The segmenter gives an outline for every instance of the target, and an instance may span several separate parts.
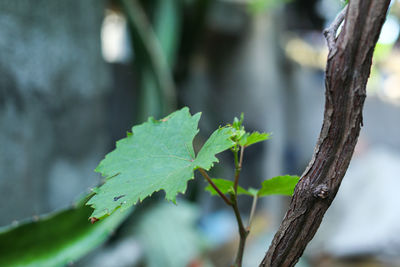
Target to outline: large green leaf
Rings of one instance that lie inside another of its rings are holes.
[[[279,176],[266,180],[262,183],[262,187],[259,191],[257,195],[261,197],[271,195],[289,195],[289,196],[293,195],[294,189],[299,180],[299,176],[294,176],[287,175],[283,176]]]
[[[129,212],[117,212],[105,220],[97,223],[93,225],[88,221],[88,217],[92,211],[89,207],[80,204],[79,206],[41,217],[37,220],[24,222],[15,226],[3,227],[0,231],[0,266],[8,267],[19,266],[47,266],[52,267],[59,266],[63,266],[78,259],[103,243],[117,227],[125,219]]]
[[[105,184],[95,190],[96,195],[91,198],[87,204],[92,206],[95,210],[91,216],[93,218],[101,218],[110,214],[118,208],[126,209],[157,191],[164,190],[166,194],[166,199],[175,202],[177,193],[185,193],[188,180],[193,179],[195,169],[200,168],[209,169],[216,160],[215,154],[230,148],[234,144],[230,140],[231,132],[224,128],[219,129],[213,134],[200,151],[199,156],[195,158],[192,142],[198,131],[197,127],[200,116],[200,112],[192,117],[187,107],[173,113],[164,119],[158,121],[151,119],[147,122],[132,128],[132,134],[118,142],[115,150],[108,154],[104,160],[100,163],[96,170],[108,178]]]

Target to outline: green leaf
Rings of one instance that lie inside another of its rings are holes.
[[[215,131],[206,142],[198,153],[197,157],[194,162],[198,168],[199,167],[208,170],[212,167],[214,162],[218,162],[218,160],[215,156],[215,154],[219,153],[228,149],[236,144],[229,138],[233,135],[232,134],[231,128],[227,127],[223,127],[225,128],[220,128]]]
[[[173,113],[164,119],[158,121],[151,119],[147,122],[132,128],[132,134],[117,142],[116,149],[107,155],[95,170],[107,178],[105,184],[95,190],[96,194],[86,203],[95,209],[91,217],[100,219],[110,214],[119,208],[123,210],[141,201],[155,192],[165,190],[167,200],[175,202],[177,193],[185,193],[188,180],[193,179],[194,175],[194,170],[200,167],[208,170],[212,167],[213,163],[218,161],[215,154],[230,148],[234,143],[230,140],[230,132],[228,128],[222,128],[215,131],[200,151],[197,158],[195,158],[192,142],[198,131],[197,126],[201,113],[191,116],[187,107]]]
[[[266,180],[262,183],[262,187],[257,194],[261,197],[271,195],[289,195],[289,196],[293,195],[294,189],[299,180],[299,176],[294,176],[287,175],[283,176],[279,176]]]
[[[234,185],[233,181],[223,179],[215,178],[211,180],[214,182],[214,183],[220,190],[223,194],[233,193],[234,191]],[[239,186],[238,187],[237,194],[240,195],[244,194],[247,195],[252,195],[252,193]],[[212,196],[213,195],[219,195],[211,185],[208,185],[205,189],[205,190],[210,192]]]
[[[242,125],[244,118],[244,113],[242,112],[240,117],[240,121],[237,117],[235,117],[233,122],[232,124],[232,128],[234,128],[236,130],[240,130],[244,128]]]
[[[173,113],[161,121],[157,121],[151,118],[147,122],[132,128],[132,135],[117,142],[116,149],[107,155],[95,170],[105,177],[113,177],[106,180],[106,183],[96,190],[96,195],[91,198],[88,203],[95,209],[91,217],[99,219],[110,214],[118,208],[125,209],[141,201],[155,192],[161,190],[166,191],[166,199],[175,202],[177,193],[186,191],[187,181],[193,178],[193,169],[194,153],[192,143],[193,139],[198,132],[197,126],[201,113],[191,116],[187,107]]]
[[[246,147],[250,146],[251,145],[262,141],[267,140],[270,138],[270,134],[268,133],[260,133],[256,131],[257,132],[250,133],[252,134],[246,133],[239,141],[239,145]]]
[[[87,220],[92,211],[90,207],[80,205],[80,206],[68,209],[44,216],[35,220],[23,222],[18,225],[0,228],[0,249],[1,253],[0,262],[0,266],[53,266],[64,266],[69,263],[77,260],[97,247],[107,239],[124,220],[130,212],[117,212],[105,220],[97,223],[93,225]]]

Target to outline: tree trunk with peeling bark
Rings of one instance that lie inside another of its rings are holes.
[[[321,132],[311,161],[304,173],[296,188],[288,210],[260,266],[262,267],[269,266],[294,266],[298,261],[307,245],[318,229],[324,215],[335,197],[350,162],[359,134],[362,124],[362,110],[366,94],[366,86],[372,62],[372,55],[388,10],[390,0],[350,0],[347,8],[340,14],[332,25],[324,33],[327,39],[329,50],[325,81],[326,93],[324,119]],[[344,26],[336,39],[336,32],[344,18]]]

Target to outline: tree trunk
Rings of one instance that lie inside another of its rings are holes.
[[[326,93],[324,119],[322,129],[311,161],[296,188],[288,210],[260,266],[294,266],[301,256],[308,242],[312,239],[318,228],[326,211],[335,197],[349,164],[357,141],[362,123],[362,110],[366,94],[366,86],[370,71],[373,52],[386,16],[390,0],[350,0],[345,17],[338,16],[337,21],[325,33],[328,41],[329,51],[325,80]],[[335,38],[337,29],[344,17],[345,22],[339,36]]]

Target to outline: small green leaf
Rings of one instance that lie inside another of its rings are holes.
[[[230,139],[232,135],[232,130],[228,127],[223,127],[225,128],[220,128],[215,131],[209,138],[203,146],[199,152],[194,162],[197,168],[199,167],[208,170],[214,165],[212,164],[219,161],[214,155],[229,149],[236,144]]]
[[[236,117],[235,117],[233,122],[232,125],[226,125],[231,129],[232,133],[231,140],[235,142],[235,145],[246,133],[246,132],[243,125],[244,115],[245,114],[241,113],[240,120]]]
[[[233,193],[234,191],[234,184],[232,181],[224,179],[215,178],[211,180],[214,182],[214,183],[220,190],[223,194]],[[242,194],[249,195],[253,195],[250,192],[239,186],[238,187],[237,194],[240,195],[244,195]],[[210,192],[213,195],[219,195],[211,185],[208,185],[205,189],[205,190]]]
[[[232,128],[234,128],[236,130],[240,130],[244,128],[242,125],[244,118],[244,113],[242,112],[240,117],[240,121],[237,117],[235,117],[233,122],[232,124]]]
[[[259,191],[258,194],[261,198],[262,197],[270,195],[289,195],[289,196],[293,195],[294,189],[299,180],[299,176],[294,176],[286,175],[284,176],[279,176],[266,180],[262,183],[262,187]]]
[[[252,134],[247,133],[244,135],[242,137],[239,141],[239,145],[242,146],[247,147],[251,145],[262,141],[267,140],[270,138],[270,134],[268,133],[260,133],[256,131],[257,132],[250,133]]]

